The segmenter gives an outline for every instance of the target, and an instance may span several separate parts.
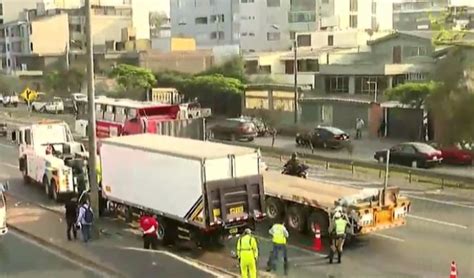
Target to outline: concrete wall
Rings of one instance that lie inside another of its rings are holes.
[[[55,16],[42,18],[42,19],[33,21],[31,24],[32,31],[30,37],[30,51],[33,53],[43,55],[47,54],[64,53],[69,42],[69,35],[68,14],[61,14]],[[52,34],[54,34],[54,38],[51,38]]]
[[[214,63],[211,51],[186,51],[167,53],[162,53],[155,51],[148,51],[139,53],[139,65],[142,67],[147,68],[155,72],[170,70],[194,74],[209,69]]]
[[[104,45],[106,41],[110,41],[112,40],[117,42],[121,41],[122,35],[122,29],[132,26],[132,20],[130,17],[114,16],[93,16],[91,21],[94,45]]]

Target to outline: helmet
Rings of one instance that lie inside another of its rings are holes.
[[[244,231],[244,234],[251,234],[252,232],[250,228],[246,228]]]
[[[338,219],[336,218],[341,218],[342,215],[341,214],[338,210],[334,215],[335,218]]]
[[[295,152],[293,153],[292,153],[291,157],[292,159],[296,159],[297,157],[297,153]]]

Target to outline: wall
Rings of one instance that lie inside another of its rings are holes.
[[[170,49],[172,52],[177,51],[195,51],[196,49],[196,43],[195,39],[191,38],[171,38],[171,45]]]
[[[64,53],[68,44],[69,40],[69,35],[68,14],[62,14],[54,16],[42,18],[42,19],[33,21],[31,25],[32,27],[32,31],[30,37],[30,42],[33,47],[32,53],[34,53],[42,55],[47,54]],[[52,34],[54,34],[54,39],[50,39]]]
[[[150,39],[150,29],[149,14],[153,4],[149,1],[137,0],[133,0],[132,3],[132,16],[133,26],[136,31],[136,39]]]
[[[93,16],[91,21],[94,45],[104,45],[106,41],[112,40],[117,42],[121,41],[122,35],[122,29],[132,26],[132,22],[131,18],[127,17],[117,16]]]
[[[211,51],[187,51],[168,53],[161,53],[157,51],[148,51],[139,53],[139,66],[147,68],[154,72],[165,71],[165,70],[178,71],[188,73],[195,74],[208,69],[215,63]]]

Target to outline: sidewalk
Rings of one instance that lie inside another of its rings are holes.
[[[100,239],[92,241],[86,244],[81,241],[80,237],[75,241],[68,241],[65,234],[66,229],[64,219],[60,214],[31,203],[20,201],[15,197],[7,196],[8,224],[10,229],[33,239],[39,243],[57,251],[69,258],[96,269],[110,277],[156,277],[157,272],[167,277],[235,277],[224,272],[218,271],[213,268],[209,268],[189,258],[183,258],[170,253],[166,250],[146,251],[141,249],[141,242],[132,235],[138,232],[116,221],[99,219]]]

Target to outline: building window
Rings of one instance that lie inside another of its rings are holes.
[[[267,41],[276,41],[280,40],[280,32],[267,32]]]
[[[33,52],[34,50],[33,43],[30,43],[30,51]]]
[[[404,47],[403,48],[404,56],[407,57],[422,56],[426,56],[428,51],[426,47],[416,46],[406,46]]]
[[[211,15],[210,18],[210,22],[213,23],[224,22],[224,14],[219,14],[221,15]]]
[[[377,4],[375,0],[372,0],[372,14],[376,14],[377,12]]]
[[[267,7],[280,7],[280,0],[267,0]]]
[[[357,12],[358,10],[358,0],[350,0],[350,11],[353,12]]]
[[[259,73],[262,74],[271,74],[271,65],[263,65],[265,66],[260,66],[259,69]]]
[[[349,77],[343,76],[328,76],[330,77],[326,77],[326,89],[328,93],[348,93],[349,91]]]
[[[210,37],[212,39],[216,39],[220,40],[224,39],[225,35],[223,31],[218,31],[220,32],[211,32]]]
[[[306,60],[302,60],[298,61],[298,72],[319,72],[319,64],[318,59],[304,59]]]
[[[405,80],[408,81],[422,81],[427,80],[427,76],[428,77],[426,73],[419,72],[417,73],[407,73],[405,76]]]
[[[3,4],[0,3],[0,15],[4,16],[3,15]]]
[[[288,13],[288,22],[291,23],[300,23],[315,22],[316,20],[316,13],[311,11],[291,11],[289,12]]]
[[[300,47],[310,47],[311,45],[311,34],[307,34],[303,35],[298,35],[297,38],[297,46]]]
[[[7,67],[11,67],[11,60],[9,59],[7,59]]]
[[[252,37],[255,37],[255,33],[253,32],[249,32],[249,34],[248,35]]]
[[[328,35],[328,46],[333,46],[334,44],[334,36],[332,35]]]
[[[357,15],[350,15],[349,18],[350,16],[349,21],[349,27],[352,28],[357,28]]]
[[[196,18],[195,19],[195,24],[207,24],[208,22],[208,18],[206,17],[198,17]]]

